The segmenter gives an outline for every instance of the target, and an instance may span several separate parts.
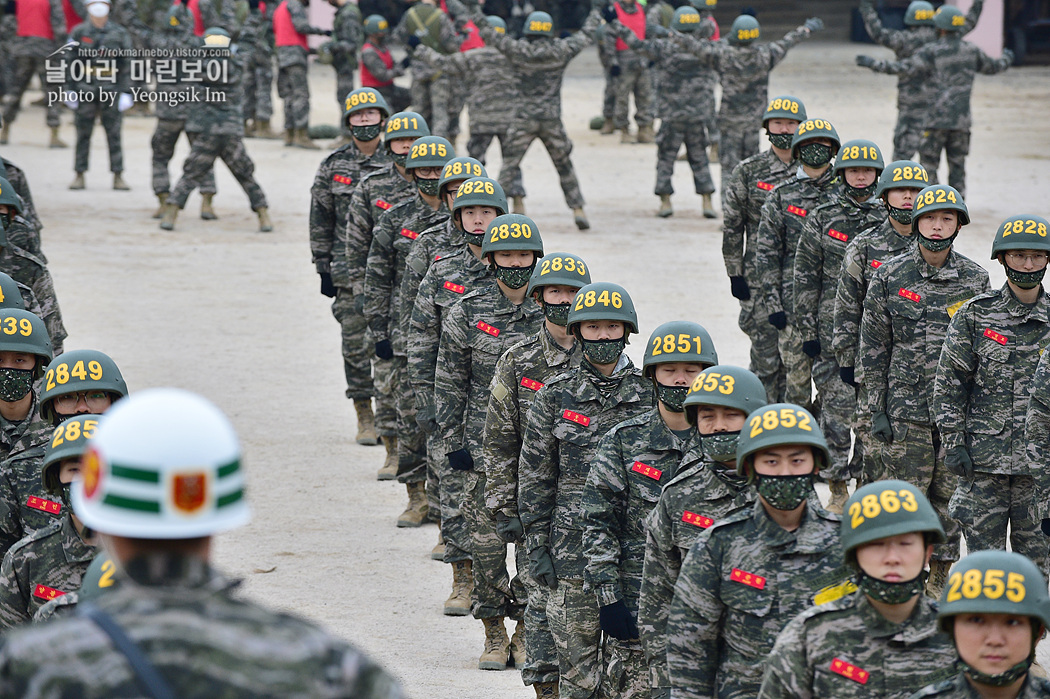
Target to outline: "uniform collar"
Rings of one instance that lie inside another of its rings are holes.
[[[159,588],[165,587],[226,589],[238,584],[228,580],[212,568],[207,562],[200,558],[170,554],[147,554],[128,561],[123,567],[126,577],[139,586]]]
[[[91,561],[97,553],[98,549],[85,543],[72,521],[72,516],[68,513],[62,520],[61,531],[62,541],[62,554],[66,562],[73,563],[82,563]]]
[[[919,594],[919,599],[910,616],[899,625],[888,620],[877,611],[863,591],[858,591],[856,595],[855,608],[865,625],[867,634],[874,637],[911,645],[940,633],[937,624],[937,612],[932,601],[923,594]]]
[[[555,340],[544,322],[538,334],[544,358],[548,366],[553,367],[568,364],[575,356],[577,359],[580,353],[579,344],[574,342],[573,348],[569,351],[564,348]]]
[[[957,262],[958,258],[958,254],[952,247],[944,264],[940,269],[931,265],[923,258],[917,237],[913,244],[912,256],[916,263],[920,275],[925,279],[929,279],[933,278],[940,280],[958,279],[960,275]],[[921,235],[916,232],[913,237]]]
[[[759,537],[769,548],[784,548],[784,552],[801,553],[813,553],[825,551],[828,547],[828,536],[819,526],[825,513],[814,490],[807,498],[800,525],[795,531],[788,531],[776,523],[767,513],[760,499],[756,497],[753,513],[753,517]]]
[[[604,376],[585,359],[581,360],[579,368],[579,379],[575,392],[575,398],[580,401],[598,401],[604,403],[605,395],[620,394],[621,399],[628,399],[638,392],[633,386],[629,388],[625,387],[623,379],[634,372],[634,366],[629,357],[624,352],[618,361],[616,368],[610,376]]]

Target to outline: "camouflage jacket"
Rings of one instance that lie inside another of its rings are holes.
[[[198,5],[202,22],[205,29],[216,27],[221,27],[230,33],[231,37],[237,37],[240,30],[240,24],[237,20],[234,4],[234,0],[199,0]]]
[[[358,54],[364,42],[364,32],[362,15],[357,3],[347,2],[336,10],[333,20],[331,47],[333,66],[338,73],[348,74],[358,67]]]
[[[481,457],[487,408],[492,381],[497,362],[507,348],[538,332],[544,321],[542,307],[531,298],[525,298],[522,304],[516,306],[497,288],[488,287],[468,293],[452,306],[442,322],[434,385],[436,408],[435,417],[446,454],[466,447],[472,455]]]
[[[421,231],[409,250],[402,273],[401,289],[398,296],[400,308],[399,315],[410,323],[413,310],[423,279],[434,261],[466,249],[466,239],[449,217],[444,222]]]
[[[1020,303],[1005,282],[1002,288],[975,297],[956,312],[949,325],[937,366],[933,406],[936,423],[946,448],[968,446],[975,471],[994,474],[1033,475],[1025,453],[1024,424],[1029,402],[1030,384],[1042,354],[1050,345],[1050,300],[1042,290],[1034,307]]]
[[[74,612],[79,600],[79,591],[73,590],[46,602],[35,612],[32,621],[35,624],[57,617],[69,616]]]
[[[883,222],[887,217],[886,210],[881,201],[858,202],[840,190],[831,200],[819,205],[809,214],[797,244],[793,270],[794,302],[794,321],[804,340],[820,340],[825,356],[831,356],[834,327],[835,300],[842,269],[842,261],[849,242],[861,232]]]
[[[21,199],[23,207],[22,215],[36,231],[38,235],[43,226],[35,207],[26,175],[22,169],[6,158],[0,158],[0,175],[9,181]]]
[[[29,220],[11,211],[11,216],[9,222],[0,234],[4,238],[15,248],[19,248],[39,259],[45,266],[48,262],[41,249],[41,240],[39,230],[32,225]]]
[[[461,38],[448,14],[437,7],[420,2],[412,5],[402,16],[400,23],[394,28],[390,35],[390,42],[405,45],[409,36],[416,35],[424,45],[443,54],[451,54],[458,51],[461,43]],[[425,62],[412,62],[410,68],[413,81],[431,81],[440,76],[440,71]]]
[[[408,353],[407,367],[417,409],[417,423],[428,426],[430,431],[436,430],[435,371],[437,367],[442,329],[450,308],[467,293],[483,289],[490,293],[500,293],[494,277],[486,264],[482,262],[465,245],[462,251],[435,259],[421,282],[409,324]]]
[[[193,46],[196,42],[194,35],[194,19],[187,5],[181,4],[171,5],[170,18],[155,31],[150,31],[148,46],[166,58],[176,56],[178,49],[187,46]],[[200,92],[198,78],[191,82],[185,79],[186,65],[177,60],[171,80],[157,83],[157,92],[163,95],[174,94],[179,96],[170,100],[158,99],[155,104],[156,116],[161,120],[176,120],[185,121],[191,108],[193,96]]]
[[[957,672],[955,649],[948,635],[938,629],[936,602],[922,594],[908,619],[901,624],[890,622],[872,606],[866,595],[856,592],[810,608],[794,618],[783,630],[767,660],[759,699],[842,699],[877,696],[887,699],[905,699],[929,682],[949,678]]]
[[[38,395],[40,386],[36,385],[33,391],[34,396],[28,416],[20,422],[10,422],[0,415],[0,448],[2,452],[0,456],[0,462],[20,455],[32,449],[46,447],[55,428],[39,415],[39,402]]]
[[[45,264],[37,257],[3,240],[0,244],[0,270],[31,289],[40,307],[41,318],[44,322],[53,346],[60,346],[67,336],[56,295],[53,280]]]
[[[911,237],[898,234],[887,218],[878,226],[856,236],[848,243],[842,262],[842,267],[836,292],[833,346],[838,365],[844,367],[856,367],[858,381],[862,375],[858,352],[864,303],[871,277],[885,261],[909,251],[916,244]]]
[[[518,516],[518,466],[528,412],[539,390],[552,378],[577,366],[582,356],[577,343],[572,350],[567,350],[557,343],[544,323],[538,333],[517,343],[506,350],[496,364],[486,414],[482,456],[486,475],[485,494],[486,506],[493,512],[502,511],[511,516]]]
[[[97,599],[96,606],[115,620],[170,685],[175,696],[274,696],[359,697],[363,699],[400,699],[403,695],[396,682],[383,670],[352,647],[310,623],[287,614],[273,612],[232,595],[237,583],[226,580],[200,559],[166,558],[157,555],[128,561],[123,570],[137,584],[127,584]],[[140,696],[142,691],[133,668],[93,620],[79,615],[8,633],[0,650],[0,695],[34,699],[53,696]],[[110,668],[102,676],[97,669]]]
[[[667,663],[667,620],[682,562],[701,534],[714,523],[743,510],[750,511],[756,499],[754,487],[746,486],[741,488],[720,476],[712,462],[703,455],[700,442],[696,440],[686,452],[676,474],[664,487],[655,508],[646,520],[647,539],[639,602],[638,623],[642,644],[657,687],[671,687]]]
[[[66,23],[62,0],[37,0],[38,3],[47,5],[49,10],[48,17],[50,28],[53,35],[52,39],[42,36],[19,36],[15,34],[5,36],[4,40],[8,47],[9,55],[13,58],[25,57],[40,58],[46,58],[59,47],[66,43]],[[27,7],[33,4],[32,0],[27,0]]]
[[[903,60],[910,57],[923,46],[937,39],[937,30],[930,26],[906,26],[903,30],[884,27],[872,0],[861,0],[859,11],[866,30],[873,41],[892,50],[897,60]],[[898,111],[913,116],[921,116],[923,110],[927,108],[928,93],[924,90],[923,80],[918,76],[902,73],[898,77]],[[978,0],[975,5],[983,4],[983,0]]]
[[[798,167],[798,162],[784,163],[771,149],[756,155],[752,156],[739,163],[734,169],[723,193],[723,233],[722,252],[728,276],[744,276],[752,288],[752,295],[757,292],[758,279],[755,261],[757,242],[756,238],[761,218],[762,208],[770,192],[778,185],[794,177]]]
[[[583,496],[587,475],[601,439],[615,425],[626,419],[643,414],[653,407],[655,400],[652,384],[624,353],[610,377],[602,376],[588,361],[552,379],[541,389],[529,411],[519,465],[519,514],[526,533],[526,547],[529,552],[544,547],[549,549],[558,578],[579,580],[584,578],[585,559],[583,544]]]
[[[71,516],[67,514],[45,528],[28,535],[9,549],[0,568],[0,627],[11,628],[30,621],[44,604],[54,598],[79,588],[84,574],[97,552],[96,548],[85,543],[73,524]]]
[[[415,50],[415,57],[432,65],[437,69],[470,86],[466,102],[469,113],[470,133],[505,133],[520,100],[517,78],[506,56],[494,48],[486,46],[467,51],[444,55],[420,43]]]
[[[62,515],[65,507],[45,491],[41,479],[41,469],[45,449],[41,446],[27,451],[13,458],[7,459],[0,464],[0,552],[5,553],[18,541],[29,534],[48,527]]]
[[[242,77],[245,68],[244,57],[237,51],[231,51],[224,57],[204,59],[205,75],[200,84],[205,91],[211,94],[211,98],[205,100],[189,110],[184,127],[187,133],[198,133],[219,134],[234,137],[243,137],[244,133]],[[260,13],[254,12],[249,15],[244,25],[246,32],[254,31],[262,21]],[[217,79],[210,79],[207,75],[217,75]]]
[[[918,243],[913,243],[909,251],[886,262],[875,271],[868,288],[861,327],[860,358],[868,401],[867,409],[872,413],[884,412],[894,419],[932,426],[936,415],[931,401],[938,362],[950,319],[966,301],[989,289],[988,274],[981,266],[952,249],[945,264],[936,269],[924,261]]]
[[[959,673],[954,678],[931,684],[912,695],[909,699],[923,699],[927,697],[941,697],[945,699],[980,699],[981,695],[973,689],[965,674]],[[1050,696],[1050,680],[1036,676],[1029,672],[1019,694],[1016,695],[1016,699],[1044,699]]]
[[[321,162],[312,184],[309,223],[310,244],[312,260],[318,273],[331,273],[335,286],[350,289],[350,274],[347,257],[348,251],[347,231],[350,219],[350,208],[353,194],[360,182],[369,175],[390,165],[388,150],[380,143],[372,155],[368,156],[361,152],[355,143],[351,142],[333,152]]]
[[[757,292],[758,302],[768,315],[782,311],[791,315],[794,309],[793,282],[794,260],[802,230],[814,207],[820,202],[838,192],[840,183],[830,166],[817,180],[807,177],[799,165],[795,177],[780,184],[771,191],[762,207],[756,242],[755,263],[759,288],[751,290],[753,295]]]
[[[623,599],[631,612],[637,617],[645,550],[645,521],[656,505],[663,486],[674,477],[677,466],[688,445],[668,428],[656,405],[649,411],[621,422],[603,437],[593,458],[582,496],[584,557],[586,561],[585,580],[601,607]],[[693,430],[691,441],[699,441],[699,435]]]
[[[1010,66],[1011,60],[1005,57],[993,59],[976,46],[953,34],[925,45],[909,58],[903,61],[876,61],[872,69],[878,72],[909,75],[922,82],[922,89],[928,93],[927,102],[922,111],[924,128],[939,129],[969,131],[972,125],[970,101],[975,74],[993,75],[1004,71]]]
[[[682,564],[667,622],[667,653],[674,698],[718,697],[722,699],[751,699],[758,694],[765,660],[786,623],[813,604],[817,593],[848,581],[853,573],[844,564],[839,537],[840,517],[822,510],[815,492],[808,498],[800,528],[790,532],[777,525],[767,514],[760,500],[750,512],[741,512],[711,526],[700,537]]]
[[[84,94],[93,93],[93,101],[102,102],[101,93],[128,93],[130,89],[130,60],[127,55],[133,47],[129,32],[111,17],[102,28],[96,27],[88,20],[74,26],[68,38],[77,44],[67,53],[70,63],[80,62],[84,64],[83,70],[69,66],[66,70],[67,82],[66,89]],[[87,55],[86,50],[105,51],[115,51],[114,57],[105,57],[99,54]],[[111,97],[107,96],[106,101],[112,103]]]
[[[406,259],[421,231],[441,223],[450,215],[443,203],[436,211],[418,195],[384,213],[375,227],[367,260],[364,291],[364,312],[374,341],[390,340],[395,354],[405,357],[404,334],[407,330],[408,318],[402,316],[399,298]]]
[[[346,226],[346,261],[349,286],[355,295],[363,295],[368,254],[370,249],[375,226],[383,213],[417,195],[418,191],[413,180],[403,177],[393,162],[369,174],[359,181],[351,196]]]
[[[320,28],[310,25],[307,10],[300,0],[281,0],[286,5],[294,30],[298,33],[304,35],[319,35],[325,32]],[[297,65],[307,66],[308,53],[300,46],[296,45],[276,46],[276,54],[278,69]],[[274,10],[280,10],[278,2],[278,7]]]
[[[1026,455],[1031,467],[1032,474],[1036,480],[1036,492],[1043,493],[1050,492],[1050,353],[1043,352],[1031,381],[1031,394],[1027,409],[1025,423]],[[1050,518],[1050,505],[1045,498],[1038,498],[1042,519]]]

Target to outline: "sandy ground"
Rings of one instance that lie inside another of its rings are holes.
[[[403,486],[374,481],[383,448],[356,446],[351,404],[345,400],[337,330],[310,263],[307,227],[310,184],[322,153],[282,147],[280,141],[248,141],[258,177],[268,195],[277,232],[259,235],[245,197],[224,166],[218,166],[217,222],[197,218],[198,197],[192,196],[173,233],[161,232],[149,216],[155,205],[149,182],[151,119],[127,118],[124,130],[127,193],[110,190],[103,133],[96,129],[87,191],[70,192],[72,150],[47,150],[42,110],[28,108],[12,128],[12,143],[0,151],[27,171],[45,227],[44,243],[70,335],[66,348],[102,348],[118,362],[132,390],[169,384],[199,391],[219,404],[232,417],[243,439],[255,517],[249,526],[220,538],[217,556],[220,567],[245,579],[245,590],[254,599],[313,618],[382,660],[416,698],[526,698],[518,673],[475,670],[483,639],[482,624],[470,618],[444,618],[440,608],[450,589],[451,569],[428,558],[438,529],[397,530],[393,523],[406,501]],[[590,48],[571,65],[564,92],[564,120],[576,147],[574,156],[593,229],[577,233],[562,199],[553,167],[537,144],[524,161],[528,211],[541,228],[547,248],[577,252],[590,262],[595,278],[620,282],[633,294],[644,337],[665,320],[697,319],[712,331],[722,362],[747,365],[748,342],[736,326],[737,304],[730,295],[720,252],[720,220],[703,220],[685,163],[678,163],[675,217],[655,218],[653,146],[624,146],[587,128],[588,119],[599,112],[601,88],[596,53]],[[1050,174],[1050,141],[1044,123],[1050,109],[1049,68],[1014,69],[1000,76],[978,78],[973,101],[975,120],[969,175],[971,225],[963,231],[957,247],[989,268],[994,285],[1005,279],[999,267],[987,261],[997,222],[1018,212],[1050,215],[1037,180]],[[854,45],[810,43],[795,49],[773,76],[770,95],[788,92],[804,99],[810,116],[830,118],[843,138],[872,138],[889,153],[895,116],[895,80],[853,67]],[[318,65],[311,73],[313,123],[336,122],[332,72]],[[639,362],[645,342],[635,341],[628,350]],[[67,113],[62,133],[72,146],[73,130]],[[174,163],[176,177],[186,150],[183,143]]]

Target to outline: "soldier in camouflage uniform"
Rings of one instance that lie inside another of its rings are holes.
[[[6,299],[0,311],[0,318],[15,327],[24,320],[23,329],[28,329],[30,333],[0,336],[0,422],[0,461],[5,461],[26,451],[43,445],[49,437],[49,426],[38,414],[38,390],[34,386],[37,379],[43,377],[45,367],[52,357],[52,346],[43,320]],[[4,288],[5,299],[10,292]]]
[[[350,143],[337,149],[321,162],[311,187],[310,228],[311,258],[320,277],[321,294],[333,299],[332,312],[341,329],[343,365],[347,384],[346,397],[353,400],[357,418],[356,443],[375,446],[378,442],[371,402],[373,391],[365,318],[358,308],[348,265],[347,233],[352,195],[361,181],[370,174],[389,166],[389,152],[379,142],[390,110],[383,96],[373,88],[360,88],[345,95],[343,125],[351,134]]]
[[[306,7],[310,0],[282,0],[274,10],[273,23],[276,45],[276,54],[278,70],[277,83],[278,96],[284,101],[284,146],[294,146],[307,149],[319,149],[308,136],[309,110],[308,60],[307,35],[331,35],[332,31],[310,25]]]
[[[123,154],[121,142],[122,108],[127,109],[133,101],[130,92],[128,53],[132,47],[130,36],[125,28],[108,18],[110,0],[92,0],[87,6],[90,17],[72,30],[68,39],[76,43],[69,53],[71,64],[79,63],[85,68],[82,72],[69,66],[66,89],[78,95],[93,94],[92,101],[81,100],[77,97],[66,105],[74,110],[77,136],[74,165],[76,175],[69,189],[79,190],[85,188],[84,175],[88,168],[91,135],[96,118],[101,120],[109,148],[110,169],[113,174],[113,189],[118,190],[130,189],[121,176],[123,169]],[[115,51],[115,58],[82,56],[82,51],[86,46],[96,51]],[[81,80],[73,79],[78,75],[82,76]]]
[[[409,505],[396,522],[399,527],[419,527],[428,516],[425,488],[426,473],[425,438],[415,419],[415,404],[407,374],[407,354],[403,334],[407,324],[400,314],[399,296],[402,273],[408,253],[421,231],[444,222],[449,214],[439,195],[440,175],[444,166],[454,155],[451,143],[439,136],[426,136],[415,141],[405,167],[417,188],[417,195],[382,214],[374,230],[365,273],[364,313],[375,347],[376,356],[392,355],[392,386],[397,416],[397,479],[408,487]]]
[[[875,6],[874,0],[861,0],[859,10],[866,30],[873,41],[892,50],[898,62],[907,59],[921,48],[937,38],[933,20],[934,14],[933,6],[925,0],[913,0],[906,9],[904,18],[905,30],[888,29],[883,25]],[[929,96],[921,76],[908,73],[899,73],[898,78],[897,119],[893,141],[893,160],[911,160],[920,147]],[[983,0],[974,0],[966,16],[964,33],[970,31],[976,23],[983,8]]]
[[[573,336],[567,333],[568,312],[577,291],[591,281],[588,267],[582,259],[568,253],[552,252],[537,261],[526,294],[542,306],[545,320],[538,333],[508,348],[497,362],[487,407],[482,455],[485,472],[485,506],[495,517],[497,534],[506,542],[515,544],[515,557],[525,558],[524,533],[518,507],[518,467],[528,412],[538,391],[553,377],[578,366],[581,354]],[[558,657],[546,614],[549,590],[530,577],[527,561],[516,567],[528,597],[524,615],[526,661],[522,671],[523,683],[533,686],[538,699],[557,696]]]
[[[600,611],[594,591],[584,587],[585,561],[581,507],[588,471],[601,439],[612,427],[629,418],[645,414],[655,405],[653,387],[624,352],[629,333],[637,333],[637,316],[631,298],[621,286],[600,281],[582,287],[575,297],[568,318],[568,330],[581,343],[582,359],[579,366],[548,381],[535,398],[528,415],[519,465],[519,515],[523,524],[531,577],[548,590],[547,616],[559,657],[559,696],[563,699],[584,699],[596,696],[602,676]]]
[[[447,55],[459,51],[461,40],[451,19],[439,6],[437,0],[414,0],[391,34],[391,41],[405,45],[410,52],[420,43],[438,52]],[[410,63],[412,76],[411,99],[412,108],[424,115],[435,134],[453,140],[454,136],[450,132],[451,125],[449,117],[450,107],[451,79],[441,71],[425,63]]]
[[[1034,214],[1008,217],[999,227],[990,253],[1005,269],[1007,280],[1002,288],[973,297],[951,319],[937,366],[932,409],[946,452],[945,465],[960,478],[951,502],[950,513],[962,526],[968,550],[1005,549],[1009,522],[1011,550],[1025,555],[1045,571],[1048,564],[1048,539],[1039,531],[1045,493],[1039,491],[1027,460],[1024,428],[1029,399],[1029,385],[1043,352],[1050,346],[1050,303],[1041,284],[1050,250],[1045,232],[1050,232],[1050,222]],[[926,210],[920,198],[916,213]]]
[[[860,331],[864,302],[871,276],[887,260],[909,251],[914,244],[911,225],[915,197],[928,183],[928,175],[916,161],[894,161],[884,169],[874,196],[882,201],[888,214],[881,224],[854,236],[847,245],[842,261],[834,308],[833,346],[841,380],[857,389],[856,407],[853,419],[853,428],[860,447],[862,467],[858,475],[855,466],[850,466],[860,485],[876,480],[881,472],[880,450],[872,441],[870,418],[859,356]],[[853,462],[857,461],[858,449],[855,443]]]
[[[3,125],[0,129],[0,144],[8,144],[10,125],[17,117],[21,107],[21,99],[34,74],[38,76],[47,106],[46,123],[51,133],[49,148],[64,148],[68,146],[58,136],[61,104],[56,93],[49,92],[46,71],[46,59],[67,42],[65,16],[61,0],[26,0],[21,7],[16,5],[15,16],[18,26],[17,35],[8,34],[5,38],[13,68],[13,72],[3,91]],[[41,18],[41,13],[46,13],[46,19]]]
[[[799,122],[806,120],[805,106],[797,98],[783,95],[775,98],[768,105],[761,121],[771,145],[769,150],[741,161],[723,186],[723,233],[722,252],[733,296],[739,300],[741,308],[737,324],[751,339],[750,369],[763,381],[770,401],[778,400],[784,391],[784,368],[777,349],[777,331],[766,320],[757,304],[757,292],[760,282],[756,265],[757,237],[764,201],[775,186],[792,178],[798,168],[790,145]]]
[[[0,308],[11,308],[21,310],[26,310],[40,317],[40,306],[30,288],[16,281],[7,274],[0,272]],[[35,409],[31,409],[29,413],[35,413]]]
[[[649,699],[652,684],[647,659],[642,649],[637,622],[645,547],[644,522],[656,506],[662,486],[675,476],[677,467],[688,447],[700,439],[687,420],[683,403],[686,394],[700,372],[717,364],[717,353],[708,333],[700,324],[684,321],[673,321],[657,327],[648,341],[643,361],[643,375],[652,381],[658,400],[652,410],[619,423],[602,438],[591,464],[582,496],[584,558],[586,562],[584,573],[586,586],[596,596],[604,644],[594,652],[605,656],[600,691],[603,696],[631,699]]]
[[[871,475],[872,480],[891,478],[908,481],[924,492],[940,515],[948,543],[936,546],[931,567],[930,589],[938,594],[952,562],[959,557],[959,527],[954,515],[949,515],[948,505],[958,478],[945,468],[946,435],[935,422],[939,418],[933,391],[937,363],[950,319],[966,301],[989,289],[988,273],[980,266],[951,248],[961,226],[970,222],[963,198],[950,187],[938,185],[923,189],[917,197],[911,228],[917,243],[908,251],[883,263],[872,276],[864,302],[859,354],[873,437],[880,442],[882,472]]]
[[[794,618],[781,632],[767,661],[759,699],[843,699],[876,695],[888,699],[906,699],[926,683],[953,675],[955,655],[949,637],[937,627],[937,604],[923,593],[926,566],[933,552],[933,544],[946,538],[938,516],[921,490],[902,480],[883,480],[859,488],[847,502],[848,516],[841,521],[841,543],[846,564],[855,571],[855,578],[841,586],[817,593],[814,606]]]
[[[93,559],[84,573],[78,589],[69,591],[46,602],[34,614],[32,622],[37,623],[59,616],[70,616],[80,601],[93,602],[102,594],[113,591],[121,584],[121,577],[110,554],[103,548]]]
[[[1043,352],[1031,381],[1029,401],[1025,420],[1026,453],[1036,485],[1037,492],[1042,493],[1048,492],[1050,473],[1050,411],[1050,354]],[[1050,538],[1050,509],[1041,498],[1038,502],[1040,506],[1039,514],[1042,532]]]
[[[886,211],[878,200],[871,200],[884,166],[881,151],[872,141],[854,140],[842,145],[833,169],[841,180],[841,189],[833,192],[827,200],[813,208],[798,239],[793,270],[794,300],[794,318],[801,336],[803,352],[813,361],[812,372],[821,407],[820,422],[831,453],[831,463],[822,476],[828,481],[832,497],[826,509],[839,515],[848,496],[846,481],[861,474],[852,472],[849,456],[851,444],[850,423],[856,404],[855,390],[841,379],[838,365],[832,352],[836,291],[842,268],[842,259],[849,241],[860,232],[879,224],[886,218]]]
[[[940,36],[938,40],[927,44],[903,61],[878,61],[866,56],[858,56],[858,64],[879,72],[911,76],[922,82],[923,90],[929,93],[922,120],[923,133],[919,149],[921,162],[935,183],[942,150],[946,155],[949,184],[965,196],[965,159],[969,151],[972,120],[970,102],[975,73],[993,75],[1004,71],[1013,63],[1014,55],[1009,49],[1004,49],[1001,58],[992,59],[974,45],[961,39],[967,24],[967,18],[956,7],[948,6],[938,11],[933,20]]]
[[[817,470],[829,462],[829,453],[815,418],[801,406],[780,403],[758,408],[748,417],[737,445],[737,474],[754,483],[759,497],[754,507],[711,525],[697,540],[682,564],[667,622],[667,654],[673,697],[735,699],[754,698],[759,690],[764,661],[785,623],[812,604],[818,592],[845,583],[851,574],[843,565],[839,536],[840,517],[822,509],[812,485]]]
[[[831,162],[839,150],[840,142],[834,126],[825,119],[807,119],[798,126],[791,143],[792,155],[801,162],[795,177],[776,186],[768,196],[761,209],[761,218],[756,236],[755,270],[758,281],[756,306],[762,309],[768,323],[777,330],[777,347],[784,370],[784,400],[807,406],[811,400],[811,358],[802,350],[802,339],[794,312],[793,271],[798,242],[810,213],[819,203],[836,195],[841,187]]]
[[[23,208],[22,214],[35,230],[39,232],[43,227],[34,205],[27,178],[23,170],[11,161],[5,158],[0,158],[0,175],[8,180],[21,199]]]
[[[80,472],[82,456],[97,427],[98,419],[95,415],[78,415],[58,425],[45,449],[41,474],[44,490],[53,498],[62,502],[63,515],[48,526],[29,535],[14,545],[6,554],[0,567],[0,627],[10,628],[30,621],[44,604],[54,598],[77,589],[86,570],[97,552],[94,534],[88,530],[70,508],[69,489],[73,480]]]
[[[643,648],[650,667],[653,698],[666,699],[672,689],[667,663],[667,620],[682,562],[703,531],[715,522],[744,509],[750,510],[756,499],[755,490],[736,474],[735,457],[737,440],[748,414],[766,403],[765,389],[758,377],[743,368],[717,364],[698,375],[683,403],[687,420],[695,426],[701,440],[690,443],[674,475],[662,489],[659,499],[645,523],[647,537],[638,608],[638,625]]]
[[[45,264],[41,259],[9,242],[4,227],[0,224],[0,270],[19,283],[29,288],[39,305],[40,317],[44,322],[50,337],[54,337],[60,346],[67,336],[60,309],[55,292],[53,280]],[[22,228],[24,238],[26,222],[17,215],[11,219],[12,228]]]
[[[950,636],[958,656],[955,670],[962,670],[950,680],[929,684],[910,698],[923,699],[927,697],[968,698],[991,696],[1018,699],[1037,699],[1050,697],[1050,682],[1033,666],[1036,662],[1036,648],[1050,624],[1050,603],[1045,576],[1031,561],[1017,553],[1001,551],[980,551],[967,556],[955,566],[952,576],[966,592],[942,599],[938,615],[940,629]],[[1004,597],[1002,583],[1005,578],[1007,591]]]
[[[231,51],[229,33],[220,28],[208,28],[203,37],[203,45],[212,52],[212,57],[206,58],[206,65],[222,67],[206,69],[202,85],[211,96],[190,112],[185,125],[187,134],[195,133],[190,152],[183,166],[183,174],[165,204],[160,229],[173,230],[178,212],[184,207],[190,192],[201,185],[213,171],[215,158],[221,158],[248,196],[251,208],[257,215],[260,233],[274,230],[268,212],[267,198],[253,174],[255,165],[245,149],[243,141],[244,130],[240,81],[243,65],[235,46]],[[261,21],[258,11],[250,14],[242,33],[254,32]],[[206,76],[217,75],[217,80]]]
[[[332,65],[336,73],[336,102],[341,105],[346,96],[354,90],[354,74],[358,67],[358,54],[364,42],[363,18],[356,2],[348,0],[328,0],[330,5],[336,9],[333,20],[332,39],[327,43],[327,49],[332,58]],[[341,141],[337,141],[337,147],[348,144],[351,138],[348,126],[343,124]]]
[[[42,251],[39,229],[35,228],[29,220],[23,217],[23,202],[13,186],[6,179],[0,176],[0,225],[9,245],[22,250],[35,256],[42,262],[46,264],[47,260]]]
[[[752,45],[759,38],[760,29],[757,20],[749,15],[741,15],[734,22],[724,42],[701,41],[678,34],[679,41],[719,73],[722,92],[718,120],[720,136],[719,147],[723,191],[725,191],[729,177],[738,163],[758,152],[758,135],[754,127],[762,116],[767,97],[769,73],[784,58],[791,47],[823,28],[823,22],[818,18],[811,18],[779,40],[768,44]]]
[[[473,566],[472,616],[484,622],[486,638],[484,651],[479,660],[479,670],[504,670],[512,653],[515,664],[524,664],[525,654],[521,620],[526,599],[523,583],[517,578],[511,581],[506,568],[507,544],[496,531],[494,517],[485,504],[485,464],[475,469],[474,456],[481,458],[489,393],[498,360],[508,347],[536,333],[543,324],[543,309],[527,296],[527,284],[544,249],[536,222],[520,214],[507,214],[494,219],[487,228],[482,248],[482,261],[491,267],[498,288],[486,287],[466,294],[451,308],[443,322],[435,374],[434,395],[442,397],[436,404],[437,442],[446,455],[449,470],[466,472],[464,499],[461,504],[470,531]],[[519,621],[513,639],[509,640],[503,623],[506,616]],[[524,551],[520,551],[518,566],[526,566]]]
[[[660,197],[661,205],[658,216],[667,217],[673,214],[670,198],[674,191],[672,180],[674,162],[684,141],[693,176],[695,192],[702,196],[704,218],[715,218],[711,197],[715,189],[709,170],[706,131],[704,122],[705,105],[713,99],[713,94],[706,91],[706,73],[699,60],[691,53],[684,50],[671,38],[652,39],[642,42],[627,28],[614,19],[606,28],[631,46],[635,47],[656,62],[653,73],[660,85],[657,114],[661,119],[660,130],[656,138],[657,148],[656,183],[654,193]],[[674,12],[673,28],[677,31],[691,33],[697,31],[702,27],[699,13],[691,7],[682,7]]]
[[[25,697],[141,694],[142,667],[157,676],[148,692],[161,696],[298,694],[352,696],[367,699],[395,699],[403,696],[395,681],[362,654],[313,625],[288,615],[271,612],[232,594],[236,586],[208,564],[213,535],[249,521],[237,436],[227,418],[211,402],[178,389],[153,389],[134,396],[112,413],[97,431],[84,462],[82,480],[73,483],[73,508],[84,524],[113,541],[119,567],[132,582],[96,599],[93,611],[7,634],[0,656],[0,694]],[[115,496],[129,472],[151,474],[157,481],[143,488],[141,480],[131,505],[152,504],[150,511],[128,509],[129,500]],[[155,640],[137,645],[143,659],[134,667],[106,634]],[[217,489],[219,496],[202,502],[195,497],[201,492],[197,477]],[[103,678],[97,668],[110,667]]]
[[[614,128],[621,131],[621,143],[653,143],[652,77],[649,68],[650,59],[638,46],[625,40],[627,32],[637,41],[644,41],[647,37],[645,10],[634,0],[615,0],[603,9],[602,15],[609,24],[616,22],[620,25],[613,31],[604,32],[601,40],[606,43],[605,52],[613,58],[609,73],[613,80],[615,94],[614,111]],[[629,101],[633,93],[635,102],[635,121],[638,127],[636,138],[631,135],[629,117]]]
[[[277,139],[282,137],[270,127],[273,110],[272,98],[274,41],[272,20],[276,4],[272,2],[266,3],[259,0],[248,0],[248,6],[250,10],[258,9],[263,16],[263,27],[252,42],[242,41],[240,46],[245,54],[245,69],[243,81],[244,115],[246,121],[251,120],[251,124],[246,124],[246,136],[252,138]]]
[[[412,59],[408,56],[399,63],[395,63],[389,48],[386,44],[386,37],[389,24],[386,19],[379,15],[371,15],[365,21],[364,27],[365,39],[361,52],[361,75],[363,84],[374,87],[382,93],[395,108],[407,109],[411,101],[411,94],[408,89],[394,84],[394,79],[402,75]]]

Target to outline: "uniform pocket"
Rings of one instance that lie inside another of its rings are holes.
[[[978,341],[975,351],[978,356],[978,364],[974,379],[974,387],[970,399],[971,403],[966,426],[967,431],[974,434],[993,435],[1001,433],[1012,416],[1013,388],[1013,368],[1011,364],[1011,351],[1007,346],[982,338]]]
[[[775,596],[771,580],[765,580],[761,588],[733,580],[728,574],[721,584],[721,599],[726,608],[726,614],[723,637],[727,645],[739,653],[749,657],[757,657],[768,653],[775,639],[765,627],[766,621],[771,612]]]

